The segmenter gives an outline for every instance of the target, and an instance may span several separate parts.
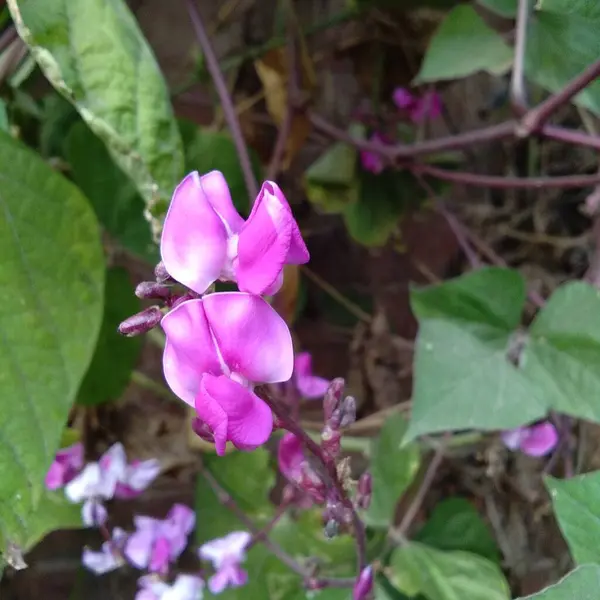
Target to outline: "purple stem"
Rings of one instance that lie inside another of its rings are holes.
[[[261,396],[279,420],[281,427],[298,437],[306,447],[322,465],[342,504],[351,512],[353,525],[355,530],[355,539],[357,550],[358,576],[366,566],[366,535],[365,528],[354,506],[338,476],[335,462],[325,454],[319,445],[289,416],[287,408],[282,406],[268,394],[267,390],[263,388],[264,392]]]
[[[207,68],[211,76],[220,100],[225,120],[230,130],[237,152],[250,200],[252,204],[258,194],[258,186],[252,168],[248,148],[244,139],[234,105],[215,53],[205,28],[200,14],[193,0],[185,0],[194,30],[205,59]]]

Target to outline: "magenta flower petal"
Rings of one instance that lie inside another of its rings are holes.
[[[296,354],[294,362],[294,375],[297,377],[302,377],[312,375],[312,358],[310,352],[301,352]]]
[[[200,418],[204,421],[213,429],[217,454],[221,455],[225,454],[225,446],[227,441],[231,441],[238,449],[247,450],[256,448],[267,441],[272,431],[273,419],[271,410],[261,399],[245,387],[225,376],[216,377],[206,373],[202,378],[200,393],[196,400],[196,409]]]
[[[527,436],[522,442],[520,447],[522,451],[530,456],[537,457],[545,456],[549,453],[556,447],[558,440],[558,432],[552,423],[548,422],[544,422],[529,427],[527,430]]]
[[[193,172],[184,178],[175,191],[164,222],[160,247],[162,259],[168,273],[176,280],[200,294],[205,292],[209,285],[219,278],[220,274],[226,263],[228,237],[225,225],[207,198],[197,172]]]
[[[236,234],[240,231],[244,223],[243,219],[236,210],[231,198],[230,191],[223,175],[220,171],[212,171],[200,177],[200,182],[208,201],[224,222],[231,233]]]
[[[193,300],[183,302],[163,317],[161,324],[167,338],[163,356],[163,368],[165,378],[169,386],[175,394],[187,403],[193,406],[200,387],[200,379],[203,373],[221,374],[222,369],[205,314],[203,300]],[[219,317],[225,320],[226,314]]]
[[[330,381],[324,378],[317,376],[296,377],[296,385],[301,395],[307,399],[314,399],[321,398],[326,392],[330,384]]]
[[[393,101],[397,108],[405,110],[408,109],[415,104],[416,100],[415,96],[406,88],[402,87],[398,87],[393,91],[392,96]]]
[[[224,292],[207,295],[202,301],[208,322],[224,361],[232,371],[253,382],[274,383],[286,381],[292,376],[294,361],[293,345],[289,329],[285,322],[269,304],[259,297],[249,294],[237,292]],[[214,372],[204,368],[204,372]]]
[[[288,432],[280,440],[278,448],[278,464],[281,472],[290,482],[296,482],[301,478],[302,472],[302,466],[305,461],[305,457],[301,440],[296,436]]]
[[[164,574],[168,572],[169,561],[170,557],[170,545],[168,539],[164,537],[158,537],[154,542],[152,548],[148,568],[149,571]]]
[[[54,460],[49,469],[46,475],[45,480],[45,485],[47,489],[51,491],[56,490],[62,487],[65,483],[65,475],[67,470],[67,466],[57,460]]]
[[[287,261],[292,241],[294,219],[289,207],[282,204],[274,193],[272,186],[267,181],[263,186],[250,215],[239,235],[236,274],[238,285],[241,291],[247,291],[254,294],[260,295],[275,282]]]

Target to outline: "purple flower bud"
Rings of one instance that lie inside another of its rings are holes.
[[[198,298],[198,296],[191,292],[190,292],[177,296],[172,296],[166,299],[167,306],[171,309],[188,300]]]
[[[158,306],[152,306],[132,316],[125,320],[119,325],[118,330],[120,334],[130,337],[146,333],[159,324],[163,316],[162,312]]]
[[[145,299],[168,299],[171,295],[171,290],[170,286],[159,283],[147,281],[139,283],[135,290],[135,294],[138,298]]]
[[[356,411],[357,411],[355,398],[351,396],[347,396],[343,401],[341,407],[341,417],[340,428],[347,427],[352,424],[356,421]]]
[[[192,420],[192,428],[195,434],[205,441],[211,443],[215,443],[214,435],[212,431],[208,425],[203,421],[197,417]]]
[[[357,495],[356,500],[358,507],[366,510],[370,506],[372,495],[372,477],[370,473],[366,472],[360,476],[358,482]]]
[[[344,378],[337,378],[332,380],[325,394],[323,402],[324,416],[325,423],[331,419],[334,412],[339,407],[341,400],[345,384]]]
[[[354,586],[352,598],[354,600],[365,600],[371,594],[373,587],[373,580],[374,580],[372,567],[369,565],[363,569]]]
[[[334,430],[326,424],[323,430],[321,436],[322,441],[321,446],[326,453],[333,458],[338,457],[341,447],[341,434],[338,430]]]
[[[165,283],[172,280],[171,276],[169,275],[163,262],[161,260],[156,266],[154,272],[157,283]]]

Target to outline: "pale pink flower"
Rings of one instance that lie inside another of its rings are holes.
[[[136,567],[140,569],[147,569],[151,572],[166,574],[170,563],[174,562],[186,548],[188,536],[194,528],[195,520],[194,511],[184,505],[176,504],[171,509],[164,520],[143,516],[133,517],[136,529],[127,539],[124,550],[125,557]]]
[[[222,538],[218,538],[202,545],[198,552],[201,559],[211,561],[216,572],[209,580],[208,587],[213,594],[217,594],[229,587],[238,587],[244,585],[247,581],[247,573],[239,566],[246,558],[245,550],[251,539],[249,532],[240,531],[233,532]]]
[[[65,494],[70,501],[76,503],[83,502],[82,511],[82,518],[85,525],[92,526],[104,523],[107,517],[103,502],[116,496],[129,498],[137,495],[147,488],[160,471],[160,465],[156,459],[127,464],[125,452],[122,444],[116,443],[104,453],[98,462],[88,463],[83,470],[68,483],[65,488]]]
[[[124,540],[127,538],[127,533],[121,528],[115,527],[112,532],[111,540],[103,543],[100,551],[94,551],[84,547],[82,561],[85,567],[97,574],[103,574],[123,566],[125,563],[121,552]]]
[[[84,453],[83,444],[78,442],[68,447],[59,450],[45,478],[45,485],[48,490],[55,490],[64,486],[72,480],[79,472],[83,468],[84,460]]]
[[[251,450],[265,443],[272,431],[273,419],[271,408],[253,392],[255,383],[275,383],[287,381],[292,376],[294,359],[291,335],[285,322],[270,305],[258,296],[237,292],[223,292],[184,302],[165,315],[161,323],[166,335],[163,363],[165,379],[175,394],[188,404],[195,406],[198,416],[213,432],[217,454],[224,455],[227,441],[231,441],[239,450]]]
[[[201,600],[203,595],[204,581],[199,577],[187,574],[179,574],[173,583],[169,584],[152,575],[147,575],[143,576],[138,579],[138,592],[136,593],[135,600]]]
[[[304,398],[311,399],[315,399],[323,397],[331,382],[324,378],[314,375],[312,369],[312,358],[309,352],[304,352],[296,354],[294,365],[294,378],[297,389]]]
[[[547,455],[556,447],[559,438],[558,433],[555,427],[552,423],[547,421],[525,427],[521,427],[502,432],[501,436],[505,445],[512,450],[520,450],[527,455],[535,457],[539,457]]]
[[[384,169],[384,162],[381,155],[367,150],[362,150],[360,153],[360,159],[362,167],[365,171],[369,171],[374,174],[380,174]],[[370,137],[369,141],[384,144],[385,142],[384,138],[379,133],[375,133]]]
[[[203,176],[194,172],[185,177],[176,189],[164,222],[161,240],[161,255],[167,271],[172,277],[198,294],[203,294],[215,280],[236,281],[240,289],[258,295],[275,293],[283,284],[283,265],[288,264],[302,264],[308,262],[309,255],[287,200],[275,182],[265,181],[246,221],[238,214],[233,204],[227,184],[221,172],[213,171]]]

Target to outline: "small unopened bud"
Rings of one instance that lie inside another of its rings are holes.
[[[334,458],[339,455],[341,447],[341,434],[338,430],[334,430],[330,427],[327,424],[322,431],[321,436],[322,441],[321,446],[324,451],[330,456]]]
[[[369,565],[362,570],[354,586],[353,591],[352,600],[366,600],[371,594],[373,587],[373,580],[374,580],[372,567]]]
[[[161,260],[156,266],[154,272],[157,283],[165,283],[173,279],[169,275],[163,262]]]
[[[139,283],[135,290],[135,294],[138,298],[145,299],[166,299],[170,297],[172,292],[170,286],[159,283],[147,281]]]
[[[345,382],[343,378],[337,378],[332,380],[326,392],[323,400],[324,418],[325,422],[330,420],[335,410],[339,408],[344,390]]]
[[[125,320],[119,325],[118,330],[120,334],[130,337],[146,333],[159,324],[162,318],[163,314],[158,306],[152,306],[132,316]]]
[[[324,535],[327,539],[332,539],[338,535],[339,531],[339,525],[337,521],[333,519],[329,519],[326,523],[323,531]]]
[[[340,428],[345,428],[352,424],[356,421],[356,402],[355,398],[351,396],[347,396],[342,402],[341,409],[341,417]]]
[[[166,299],[167,306],[171,309],[188,300],[197,298],[198,296],[190,292],[177,296],[172,296]]]
[[[358,482],[357,491],[356,502],[359,508],[364,509],[368,509],[370,505],[372,496],[372,477],[370,473],[366,472],[360,476]]]
[[[212,431],[208,425],[203,421],[197,417],[192,420],[192,428],[195,434],[199,436],[203,440],[210,443],[214,443],[214,435]]]

